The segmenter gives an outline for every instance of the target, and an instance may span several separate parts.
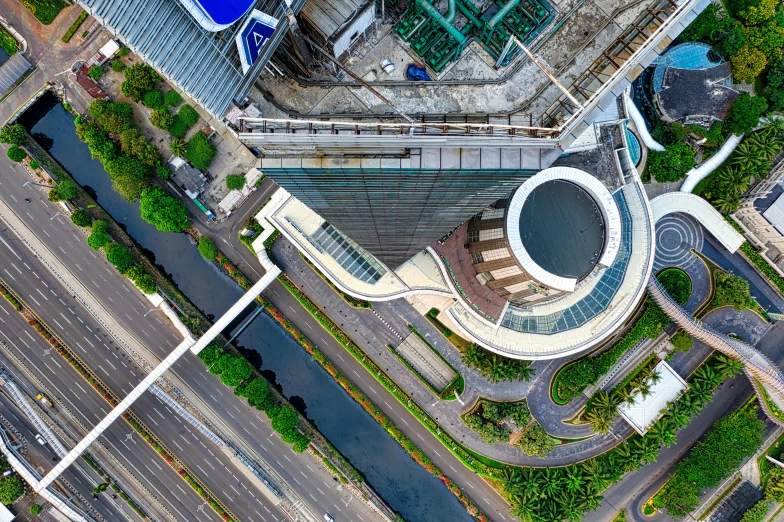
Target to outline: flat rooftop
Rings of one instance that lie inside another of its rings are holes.
[[[536,187],[526,199],[519,217],[520,231],[523,245],[533,260],[547,271],[559,276],[580,279],[592,270],[601,254],[604,242],[604,225],[601,213],[595,201],[586,191],[569,181],[553,180]]]
[[[635,404],[624,403],[619,407],[619,411],[623,418],[642,436],[658,419],[668,404],[678,398],[689,385],[664,361],[660,361],[654,370],[661,378],[656,382],[652,382],[649,395],[643,398],[639,392],[635,397]]]

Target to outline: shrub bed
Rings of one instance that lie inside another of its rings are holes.
[[[714,426],[691,450],[687,456],[677,465],[674,473],[655,496],[656,504],[666,508],[670,517],[677,518],[684,517],[699,504],[699,498],[703,490],[717,486],[720,481],[740,466],[744,458],[752,455],[761,444],[765,425],[758,417],[756,404],[742,409],[719,420]]]
[[[19,0],[43,25],[49,25],[56,18],[60,11],[69,5],[63,0]]]
[[[63,36],[61,40],[64,43],[68,43],[87,17],[88,15],[86,11],[82,11],[78,16],[74,22]]]
[[[564,404],[579,396],[585,388],[598,382],[599,378],[612,368],[622,355],[645,337],[654,338],[659,335],[670,321],[666,314],[648,297],[645,310],[626,335],[611,348],[596,356],[590,356],[583,357],[561,369],[556,376],[553,382],[553,397],[559,404]]]

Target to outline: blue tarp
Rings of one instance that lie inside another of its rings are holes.
[[[407,79],[410,81],[430,81],[431,79],[428,74],[425,68],[421,65],[417,63],[412,63],[407,66]]]

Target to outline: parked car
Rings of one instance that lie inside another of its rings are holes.
[[[328,513],[325,513],[323,519],[327,522],[334,522],[334,519],[332,515]]]
[[[47,443],[45,439],[39,434],[37,434],[36,433],[35,438],[40,445],[45,446]]]

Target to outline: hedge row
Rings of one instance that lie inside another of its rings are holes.
[[[447,448],[470,469],[484,476],[493,477],[493,469],[473,458],[460,443],[450,436],[414,401],[385,373],[325,314],[283,274],[278,279],[283,285],[340,344],[359,362]],[[467,512],[482,521],[487,520],[470,498],[447,476],[401,431],[392,422],[375,404],[340,372],[310,341],[272,306],[268,306],[267,310],[300,344],[335,380],[340,386],[376,420],[409,454],[412,458],[429,472],[441,480],[466,508]]]
[[[82,11],[61,39],[63,43],[68,43],[75,33],[79,28],[87,17],[88,15],[86,11]]]

